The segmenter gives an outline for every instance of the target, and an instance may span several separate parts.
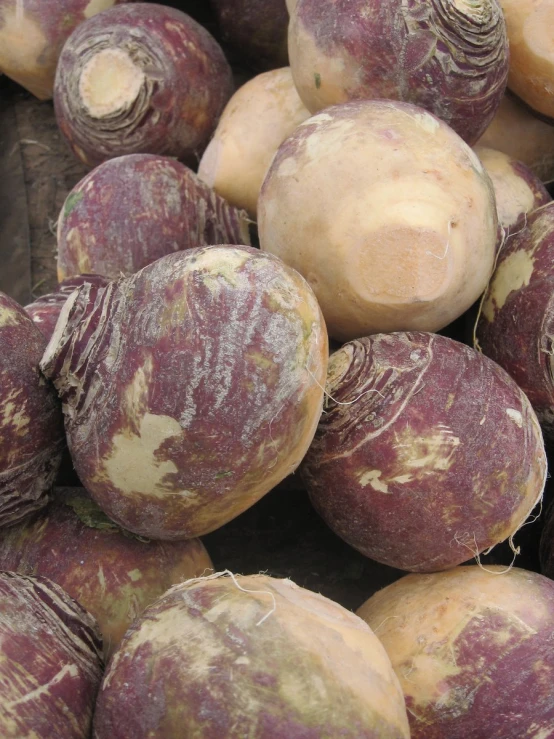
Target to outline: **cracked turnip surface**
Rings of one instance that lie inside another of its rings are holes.
[[[96,739],[122,739],[130,734],[136,739],[149,737],[200,736],[204,739],[225,739],[296,737],[307,739],[385,739],[406,739],[410,735],[400,687],[381,644],[364,622],[337,604],[290,581],[261,576],[218,575],[177,585],[150,607],[132,627],[108,667],[99,696],[94,725]]]
[[[220,47],[207,30],[187,15],[175,9],[149,3],[136,3],[129,6],[115,7],[89,20],[76,29],[65,44],[57,67],[54,96],[57,120],[75,155],[90,167],[116,156],[135,153],[147,153],[171,156],[188,161],[200,156],[216,126],[218,118],[232,91],[232,73]]]
[[[216,529],[250,506],[298,466],[312,439],[321,411],[328,350],[326,329],[315,296],[301,276],[278,259],[250,247],[218,246],[186,251],[163,257],[131,277],[112,283],[93,296],[86,285],[68,299],[42,362],[43,370],[53,379],[64,404],[68,442],[78,476],[102,509],[124,528],[150,538],[171,539],[191,538]]]

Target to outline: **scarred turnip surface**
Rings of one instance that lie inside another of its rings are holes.
[[[296,586],[293,582],[262,576],[213,577],[177,585],[151,606],[131,628],[107,668],[97,704],[94,723],[95,739],[111,739],[185,736],[206,739],[279,739],[286,737],[309,739],[408,739],[409,733],[402,692],[381,643],[362,620],[329,599]]]
[[[62,308],[70,294],[78,287],[87,282],[100,287],[104,286],[110,281],[101,275],[93,274],[80,274],[80,275],[64,280],[60,283],[56,292],[46,294],[38,298],[31,303],[25,306],[25,310],[47,340],[49,341],[53,333]]]
[[[415,332],[372,336],[346,344],[330,358],[327,387],[330,398],[311,446],[300,469],[313,505],[330,527],[349,544],[372,559],[397,568],[417,572],[437,571],[458,565],[511,536],[521,526],[542,495],[546,476],[546,458],[540,428],[529,401],[504,370],[475,350],[442,336]]]
[[[36,516],[7,530],[0,541],[0,570],[10,570],[25,575],[38,575],[46,577],[59,585],[92,614],[97,621],[104,645],[106,660],[116,648],[134,619],[151,603],[176,583],[210,573],[213,569],[211,561],[202,543],[197,539],[180,542],[156,542],[137,537],[122,530],[105,516],[82,488],[57,489],[50,505]]]
[[[104,511],[115,521],[130,531],[155,539],[188,539],[216,529],[253,504],[298,466],[312,439],[321,413],[328,352],[327,333],[316,298],[301,276],[278,259],[250,247],[223,246],[189,250],[161,258],[132,277],[109,284],[91,301],[87,285],[72,295],[64,307],[54,335],[40,365],[53,380],[63,400],[69,446],[79,479]]]
[[[495,192],[499,224],[504,229],[504,237],[516,231],[518,222],[527,214],[552,200],[551,196],[540,180],[527,166],[504,153],[493,149],[475,145],[474,149],[492,181]]]
[[[48,493],[58,470],[65,441],[61,409],[54,390],[40,373],[39,362],[47,342],[22,307],[4,293],[0,293],[0,372],[2,380],[0,391],[0,527],[12,524],[46,505],[48,501]]]
[[[492,119],[505,90],[508,76],[508,44],[504,20],[498,0],[431,0],[425,3],[394,0],[299,0],[291,10],[289,30],[289,55],[292,72],[299,94],[307,108],[313,113],[329,106],[355,99],[391,99],[412,103],[428,110],[447,123],[469,144],[474,144]]]
[[[73,30],[81,23],[97,13],[118,3],[133,2],[133,0],[0,0],[0,70],[42,100],[52,98],[56,66],[63,45]]]
[[[7,572],[0,572],[0,712],[0,737],[7,739],[89,739],[94,705],[102,674],[101,641],[93,617],[57,585],[44,578],[31,578]]]
[[[484,298],[476,330],[478,347],[508,372],[528,396],[537,414],[548,442],[554,441],[554,267],[554,203],[549,203],[529,215],[519,231],[509,238],[501,250],[497,264]]]
[[[552,690],[554,663],[552,636],[554,629],[554,583],[539,574],[515,568],[508,571],[503,567],[489,566],[485,571],[475,565],[432,575],[409,575],[376,593],[356,612],[369,624],[385,647],[404,691],[412,739],[550,739],[554,734],[554,694]]]
[[[231,203],[247,210],[252,217],[256,218],[258,197],[265,175],[278,148],[300,123],[309,118],[310,114],[301,101],[294,86],[289,66],[258,75],[240,87],[230,100],[223,112],[214,135],[204,153],[198,168],[198,176]]]
[[[231,206],[181,163],[169,158],[145,154],[137,154],[114,158],[97,167],[78,183],[67,197],[58,221],[58,248],[57,267],[59,280],[81,273],[95,272],[113,279],[133,274],[160,257],[187,248],[221,244],[250,244],[247,213]]]
[[[319,301],[331,336],[341,342],[378,332],[405,330],[437,331],[452,322],[473,304],[485,289],[493,269],[497,236],[497,217],[492,184],[474,151],[445,124],[426,111],[405,103],[381,100],[352,102],[331,107],[303,122],[279,148],[264,181],[258,203],[258,221],[261,249],[277,255],[307,278]]]
[[[76,156],[90,167],[116,156],[134,153],[150,153],[170,156],[189,161],[200,155],[217,124],[218,118],[233,90],[232,73],[220,47],[207,30],[187,15],[175,9],[149,3],[137,3],[130,6],[119,6],[99,14],[77,28],[66,42],[57,67],[54,94],[57,122]]]
[[[499,150],[524,163],[545,183],[554,182],[554,125],[550,124],[533,114],[529,108],[513,95],[507,93],[503,98],[491,123],[479,140],[478,145]]]

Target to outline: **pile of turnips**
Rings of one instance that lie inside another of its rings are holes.
[[[543,506],[554,420],[554,210],[549,191],[554,175],[554,7],[549,0],[517,4],[509,0],[448,0],[407,4],[397,0],[221,0],[160,3],[104,0],[0,0],[0,70],[54,108],[61,136],[90,172],[70,190],[57,220],[56,287],[24,307],[0,293],[0,645],[0,735],[8,737],[237,737],[513,739],[553,737],[554,511]],[[357,613],[295,584],[291,578],[253,573],[245,550],[241,575],[210,556],[201,540],[246,511],[293,474],[326,526],[361,555],[398,570],[396,582],[380,591],[370,581]],[[519,567],[517,531],[534,520],[536,570]],[[507,566],[485,565],[480,558],[504,541],[514,554]],[[58,486],[69,458],[74,486]]]

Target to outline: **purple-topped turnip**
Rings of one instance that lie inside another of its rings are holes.
[[[87,284],[72,294],[66,303],[40,366],[52,378],[62,398],[70,451],[79,478],[102,509],[119,525],[137,534],[156,539],[189,539],[212,531],[241,513],[297,468],[312,439],[320,416],[328,353],[327,334],[318,304],[305,279],[278,259],[252,248],[226,245],[191,249],[161,258],[133,276],[108,285],[94,296]]]

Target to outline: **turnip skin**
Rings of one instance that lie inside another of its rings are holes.
[[[76,185],[66,199],[58,221],[58,248],[57,269],[59,281],[83,273],[95,272],[112,279],[131,275],[161,257],[182,249],[219,244],[250,244],[247,213],[231,206],[204,183],[186,166],[170,158],[146,154],[134,154],[111,159],[97,167]]]
[[[216,41],[202,26],[181,11],[152,3],[137,3],[130,6],[115,7],[96,16],[77,28],[65,44],[57,68],[54,92],[54,102],[58,124],[75,155],[91,168],[112,157],[135,153],[149,153],[174,157],[191,163],[199,158],[216,126],[218,118],[233,89],[231,69]]]
[[[332,338],[345,341],[378,332],[405,330],[439,331],[468,309],[484,291],[493,269],[497,239],[497,216],[492,183],[474,152],[448,126],[421,108],[394,101],[355,101],[334,106],[304,121],[280,146],[263,183],[258,203],[258,224],[261,249],[277,255],[303,275],[315,291]]]
[[[101,640],[93,617],[58,586],[45,578],[31,578],[8,572],[0,572],[0,681],[2,685],[0,696],[0,735],[5,739],[51,739],[56,736],[65,739],[89,739],[94,704],[102,673]]]
[[[433,113],[448,124],[470,145],[475,143],[491,121],[506,88],[509,56],[506,30],[501,8],[497,0],[451,0],[423,3],[407,3],[396,0],[300,0],[290,9],[289,40],[289,60],[296,86],[305,105],[313,113],[332,105],[355,99],[390,99],[415,104]]]
[[[553,381],[554,291],[554,203],[549,203],[529,214],[519,230],[510,237],[501,250],[495,270],[485,295],[476,329],[477,345],[482,351],[505,369],[528,396],[537,414],[548,444],[554,440],[554,385]]]
[[[554,181],[554,126],[537,116],[514,95],[506,94],[503,98],[491,123],[478,141],[478,145],[496,149],[505,153],[528,166],[545,184]]]
[[[509,88],[534,110],[554,120],[554,38],[552,34],[552,28],[554,24],[554,7],[551,0],[500,0],[505,19],[510,47],[510,64],[508,82]]]
[[[303,589],[288,580],[278,580],[264,576],[234,576],[184,583],[171,589],[134,623],[108,666],[96,706],[94,739],[122,739],[130,734],[136,739],[154,735],[160,739],[183,735],[212,739],[216,737],[266,739],[301,737],[308,739],[374,739],[405,739],[410,736],[401,692],[381,644],[362,621],[332,601]]]
[[[505,237],[517,230],[519,221],[532,211],[553,200],[548,191],[537,176],[524,164],[501,152],[487,147],[477,146],[474,149],[490,177],[494,187],[498,214],[499,224],[503,230],[502,242]]]
[[[86,285],[71,296],[64,309],[40,366],[54,381],[63,402],[69,446],[79,479],[102,509],[119,525],[137,534],[156,539],[190,539],[220,527],[254,503],[298,466],[312,439],[321,411],[328,352],[327,334],[317,301],[304,279],[278,259],[252,248],[226,245],[185,251],[166,256],[129,278],[108,284],[92,301]]]
[[[27,89],[41,100],[51,99],[53,95],[53,87],[57,62],[63,46],[72,31],[80,24],[97,13],[118,3],[133,2],[133,0],[0,0],[0,70]]]
[[[46,577],[55,582],[84,607],[96,620],[102,636],[106,660],[115,650],[134,619],[142,610],[176,583],[210,573],[214,569],[209,556],[200,540],[194,539],[182,542],[164,543],[140,539],[123,531],[104,516],[82,488],[60,488],[47,508],[32,518],[7,530],[0,541],[0,569],[13,571],[25,575]]]
[[[54,390],[40,373],[39,362],[47,342],[22,307],[4,293],[0,293],[0,370],[2,378],[2,386],[0,392],[0,527],[7,526],[18,521],[47,504],[49,491],[58,471],[65,442],[61,409]]]
[[[245,208],[253,219],[257,218],[257,203],[261,187],[275,153],[284,140],[293,133],[296,127],[311,115],[299,98],[288,66],[258,75],[241,86],[232,97],[223,112],[214,135],[204,153],[198,168],[198,176],[236,207]]]
[[[106,285],[110,280],[100,275],[94,274],[81,274],[74,277],[63,280],[58,286],[56,291],[39,297],[31,303],[25,306],[25,310],[39,329],[48,342],[53,333],[62,308],[70,294],[77,288],[86,282],[101,287]]]
[[[354,548],[378,562],[413,572],[432,572],[455,566],[509,537],[520,527],[542,495],[546,476],[546,457],[540,428],[529,401],[504,370],[471,348],[439,335],[416,332],[375,335],[348,343],[330,357],[326,392],[338,402],[330,400],[311,446],[301,465],[301,473],[314,507],[333,530]]]
[[[536,739],[554,734],[554,700],[550,679],[554,666],[551,637],[554,626],[554,583],[539,574],[516,568],[509,569],[491,565],[485,570],[471,565],[432,575],[409,575],[376,593],[357,612],[374,630],[387,650],[405,693],[412,739],[464,739],[482,737],[489,739]]]

